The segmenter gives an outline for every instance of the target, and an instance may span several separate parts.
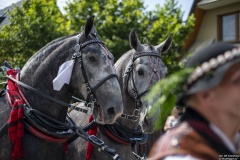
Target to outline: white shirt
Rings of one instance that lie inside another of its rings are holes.
[[[225,145],[231,152],[236,153],[236,147],[234,145],[226,135],[217,127],[213,124],[211,122],[210,127],[215,133],[216,134],[219,136]]]

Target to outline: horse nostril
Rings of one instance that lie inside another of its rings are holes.
[[[113,116],[115,114],[114,109],[115,108],[111,107],[107,109],[107,114],[111,116]]]

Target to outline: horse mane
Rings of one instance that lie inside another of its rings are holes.
[[[75,33],[75,34],[64,36],[51,41],[51,42],[48,43],[38,51],[34,54],[32,56],[26,63],[26,64],[31,61],[37,57],[40,58],[40,55],[43,54],[48,53],[46,52],[51,53],[56,49],[62,44],[64,43],[66,39],[69,39],[79,34],[82,34],[80,33]],[[96,35],[94,34],[93,34],[94,36]],[[51,52],[48,51],[51,50]],[[47,57],[46,55],[45,58]]]
[[[133,49],[131,50],[130,50],[125,53],[118,59],[114,65],[114,68],[117,70],[121,63],[125,61],[126,61],[126,59],[133,55],[134,51],[133,53]]]
[[[47,47],[53,44],[63,40],[74,36],[79,34],[80,33],[75,33],[75,34],[64,36],[56,39],[50,42],[44,47],[43,48]]]
[[[77,35],[78,34],[80,33],[75,33],[75,34],[64,36],[51,41],[51,42],[48,43],[38,51],[34,54],[33,55],[26,63],[30,62],[31,61],[41,54],[43,54],[48,50],[52,50],[52,51],[54,50],[60,45],[66,41],[63,40],[71,38]],[[51,53],[50,51],[49,53]]]

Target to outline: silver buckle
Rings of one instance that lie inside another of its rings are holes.
[[[88,138],[89,140],[95,144],[97,144],[99,146],[103,145],[104,143],[102,140],[97,137],[93,135],[90,135]]]

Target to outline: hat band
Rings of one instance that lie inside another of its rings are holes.
[[[232,60],[237,57],[240,57],[240,46],[239,48],[235,48],[230,51],[228,51],[223,54],[218,55],[216,58],[213,58],[208,61],[205,62],[196,68],[193,72],[189,77],[187,83],[188,86],[192,84],[192,83],[196,81],[202,76],[209,71],[215,69],[220,66],[231,60]]]

